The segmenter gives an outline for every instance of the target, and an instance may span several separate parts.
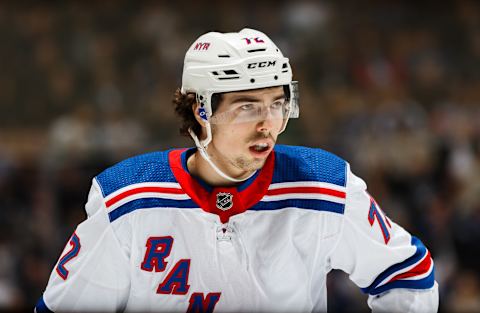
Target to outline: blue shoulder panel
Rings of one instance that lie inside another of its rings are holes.
[[[339,157],[322,149],[295,146],[275,145],[275,166],[274,175],[272,179],[272,183],[303,181],[317,181],[329,183],[341,186],[346,186],[346,171],[347,165],[345,161]]]
[[[127,186],[133,184],[145,182],[176,182],[175,178],[170,168],[168,157],[170,151],[154,152],[136,156],[125,160],[116,164],[99,174],[96,178],[102,190],[103,196],[105,197],[119,189]]]

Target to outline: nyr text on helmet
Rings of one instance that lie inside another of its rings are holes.
[[[196,43],[196,44],[194,48],[194,50],[208,50],[208,49],[210,45],[210,43],[208,42],[200,42]]]

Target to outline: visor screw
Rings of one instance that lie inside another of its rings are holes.
[[[250,79],[250,82],[253,83],[255,82],[255,79],[251,78],[253,79]]]
[[[275,80],[278,80],[278,76],[276,74],[274,77]]]

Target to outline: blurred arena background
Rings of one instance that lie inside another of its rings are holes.
[[[195,38],[207,31],[237,31],[246,26],[259,29],[270,35],[291,60],[295,78],[300,81],[301,118],[291,122],[280,142],[323,147],[349,160],[354,171],[368,182],[370,191],[390,217],[421,238],[433,254],[441,298],[441,312],[480,312],[480,3],[476,1],[391,1],[174,1],[0,2],[0,310],[31,310],[46,284],[51,270],[74,226],[85,218],[83,208],[92,177],[106,167],[134,154],[173,147],[191,146],[190,141],[178,134],[178,120],[174,117],[171,102],[174,89],[180,85],[184,53]],[[366,298],[342,273],[334,272],[329,276],[329,312],[367,311]]]

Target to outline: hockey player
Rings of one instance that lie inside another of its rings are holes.
[[[436,312],[438,307],[438,291],[434,276],[434,265],[429,252],[422,242],[387,217],[367,191],[365,182],[353,174],[347,161],[320,149],[275,145],[278,135],[284,131],[289,119],[299,116],[297,83],[293,81],[290,63],[266,35],[253,29],[244,29],[237,33],[206,33],[192,44],[185,56],[182,85],[175,95],[176,112],[183,118],[182,131],[193,138],[196,147],[151,153],[130,158],[106,170],[94,178],[86,206],[87,219],[78,226],[68,242],[52,273],[45,291],[35,308],[37,312],[63,311],[250,312],[321,312],[327,309],[326,276],[333,269],[343,270],[364,293],[369,293],[368,306],[375,312]]]

